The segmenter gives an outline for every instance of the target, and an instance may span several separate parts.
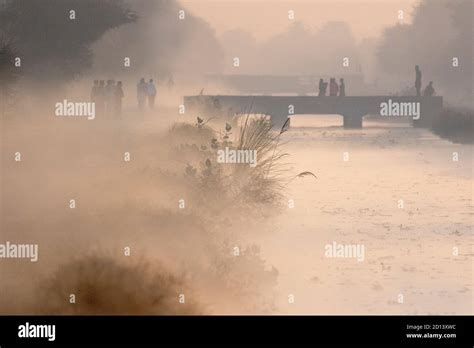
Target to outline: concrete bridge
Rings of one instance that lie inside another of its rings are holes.
[[[291,114],[328,114],[343,115],[344,128],[361,128],[363,116],[370,114],[395,118],[403,116],[412,118],[414,127],[430,127],[435,116],[441,112],[443,107],[443,98],[438,96],[430,97],[404,96],[346,96],[342,97],[336,96],[332,97],[328,96],[321,97],[313,96],[252,96],[230,95],[201,95],[197,96],[184,96],[184,104],[187,112],[195,112],[204,117],[216,114],[222,114],[230,116],[249,113],[270,115],[275,128],[281,126]],[[383,114],[389,112],[388,116]],[[418,109],[418,114],[414,113]]]

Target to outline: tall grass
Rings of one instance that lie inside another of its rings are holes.
[[[179,138],[188,143],[194,139],[193,147],[188,149],[180,147],[180,153],[175,155],[177,162],[186,158],[187,164],[185,171],[191,179],[198,196],[203,205],[209,206],[209,202],[216,200],[221,202],[221,207],[231,203],[233,207],[250,207],[261,204],[278,205],[283,195],[283,189],[292,179],[290,175],[290,165],[284,161],[289,154],[281,150],[285,142],[280,141],[289,124],[289,120],[279,132],[274,130],[270,120],[265,115],[247,115],[238,126],[236,133],[230,124],[226,124],[224,130],[217,130],[207,125],[203,126],[202,119],[198,118],[197,128],[182,124],[174,126],[170,129],[170,137],[174,139]],[[255,166],[251,166],[247,163],[217,163],[217,152],[226,148],[233,150],[256,151],[257,155],[257,161]],[[191,153],[198,160],[193,163],[189,163]],[[207,144],[203,145],[203,140],[207,138]]]
[[[282,196],[281,192],[289,170],[289,165],[282,160],[289,155],[281,150],[282,143],[280,141],[281,133],[274,132],[271,122],[264,116],[250,117],[248,115],[240,128],[238,138],[236,144],[236,150],[255,150],[257,153],[257,163],[255,167],[239,164],[233,164],[231,175],[245,184],[238,186],[240,192],[238,198],[245,196],[254,201],[260,203],[275,203],[274,201]]]

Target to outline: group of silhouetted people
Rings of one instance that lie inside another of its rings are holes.
[[[345,85],[344,80],[342,77],[340,80],[339,86],[337,83],[335,78],[330,78],[329,85],[329,96],[344,96],[346,95],[345,90]],[[326,96],[327,89],[328,83],[326,82],[321,78],[319,81],[319,92],[318,96]]]
[[[99,117],[116,118],[120,118],[122,110],[122,101],[124,94],[122,87],[122,82],[118,81],[116,84],[114,80],[108,80],[106,85],[104,80],[94,80],[93,86],[91,92],[91,101],[95,103],[96,113]]]
[[[95,103],[96,107],[96,113],[98,116],[112,119],[116,119],[121,118],[122,112],[122,101],[124,97],[124,94],[121,81],[107,80],[106,84],[104,80],[94,80],[93,86],[91,92],[91,101]],[[145,78],[141,78],[137,86],[137,95],[138,107],[140,111],[144,110],[147,103],[150,109],[154,108],[157,91],[153,79],[149,79],[149,82],[145,82]],[[171,90],[172,86],[170,81],[168,85]]]
[[[144,110],[147,100],[148,102],[148,107],[151,109],[154,109],[155,99],[157,92],[153,79],[149,79],[148,84],[142,77],[137,85],[137,98],[139,110],[142,111]]]
[[[337,83],[335,78],[330,78],[330,82],[325,82],[322,77],[319,81],[319,92],[318,96],[326,96],[328,87],[328,83],[329,85],[329,96],[346,96],[344,79],[340,77],[339,84]],[[431,96],[435,95],[435,92],[432,81],[424,88],[423,92],[421,91],[422,85],[422,74],[420,69],[418,65],[415,65],[415,71],[416,75],[415,82],[416,96]]]
[[[418,65],[416,65],[415,68],[416,77],[415,80],[415,87],[417,96],[421,96],[422,78],[422,74],[420,69]],[[432,81],[430,81],[423,91],[423,96],[431,96],[435,95],[435,92]]]

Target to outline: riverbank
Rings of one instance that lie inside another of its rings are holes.
[[[466,144],[474,144],[474,113],[472,110],[452,107],[446,107],[443,111],[435,120],[431,129],[433,132],[443,138],[451,140],[455,143]]]

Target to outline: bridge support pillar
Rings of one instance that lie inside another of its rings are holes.
[[[343,127],[347,129],[362,128],[362,121],[363,115],[349,114],[345,115],[343,115]]]

